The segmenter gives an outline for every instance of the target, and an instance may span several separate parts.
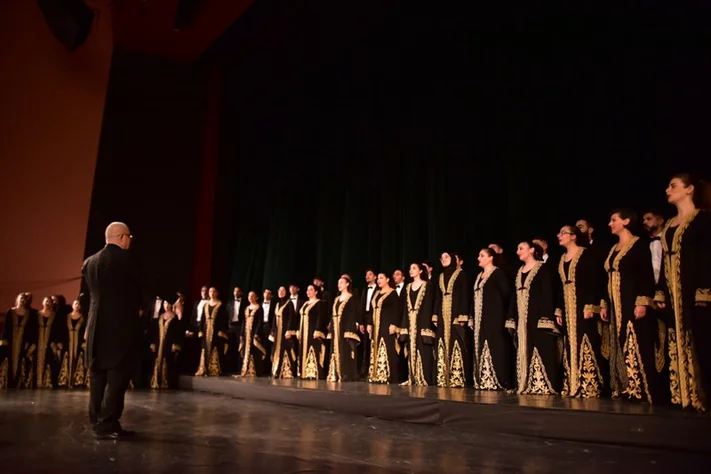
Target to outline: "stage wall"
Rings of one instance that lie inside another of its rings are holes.
[[[21,291],[33,291],[36,308],[44,294],[65,294],[69,300],[78,294],[80,269],[83,255],[94,173],[113,47],[110,11],[107,0],[88,0],[88,4],[100,12],[87,43],[71,53],[52,36],[35,1],[0,2],[0,147],[0,174],[3,180],[0,190],[0,227],[2,231],[0,250],[0,312],[12,306],[16,294]]]

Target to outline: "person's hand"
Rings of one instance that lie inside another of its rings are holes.
[[[286,334],[285,337],[285,339],[289,339],[293,336],[290,334]]]
[[[370,335],[372,335],[372,327],[373,326],[369,325],[367,327],[367,333]]]
[[[646,306],[641,305],[637,305],[634,309],[634,313],[635,317],[637,320],[641,319],[646,316],[647,310]]]
[[[701,307],[707,307],[708,305],[708,303],[706,302],[696,302],[696,306]]]
[[[584,319],[589,319],[593,318],[594,314],[593,312],[585,312],[583,313]]]
[[[563,321],[562,316],[557,316],[556,319],[557,324],[562,327],[563,325]]]
[[[390,335],[394,335],[396,332],[396,331],[395,327],[391,325],[389,328],[389,333]]]
[[[609,322],[608,309],[606,308],[601,308],[600,315],[601,319],[606,322]]]
[[[657,305],[658,308],[661,309],[665,309],[666,305],[664,302],[658,302]]]
[[[361,334],[365,334],[366,330],[364,325],[360,324],[358,328],[361,333]]]

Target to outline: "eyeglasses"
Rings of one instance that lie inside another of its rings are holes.
[[[557,233],[557,236],[568,235],[576,235],[573,232],[565,231]]]
[[[132,240],[135,237],[131,234],[119,234],[118,237],[119,238],[123,237],[121,236],[126,236],[130,239]]]

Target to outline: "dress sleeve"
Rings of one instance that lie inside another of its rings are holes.
[[[695,291],[695,303],[700,303],[711,304],[711,213],[708,211],[700,211],[698,216],[699,224],[696,241],[697,263],[697,278],[698,286]]]
[[[635,264],[637,284],[637,293],[635,301],[635,305],[642,306],[655,307],[654,301],[655,291],[654,273],[652,261],[652,255],[649,246],[645,245],[641,240],[634,245],[639,248],[635,253]]]

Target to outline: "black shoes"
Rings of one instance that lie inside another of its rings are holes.
[[[94,430],[94,438],[98,440],[124,440],[134,438],[136,434],[135,431],[125,430],[122,427],[117,429],[105,431],[103,430]]]

